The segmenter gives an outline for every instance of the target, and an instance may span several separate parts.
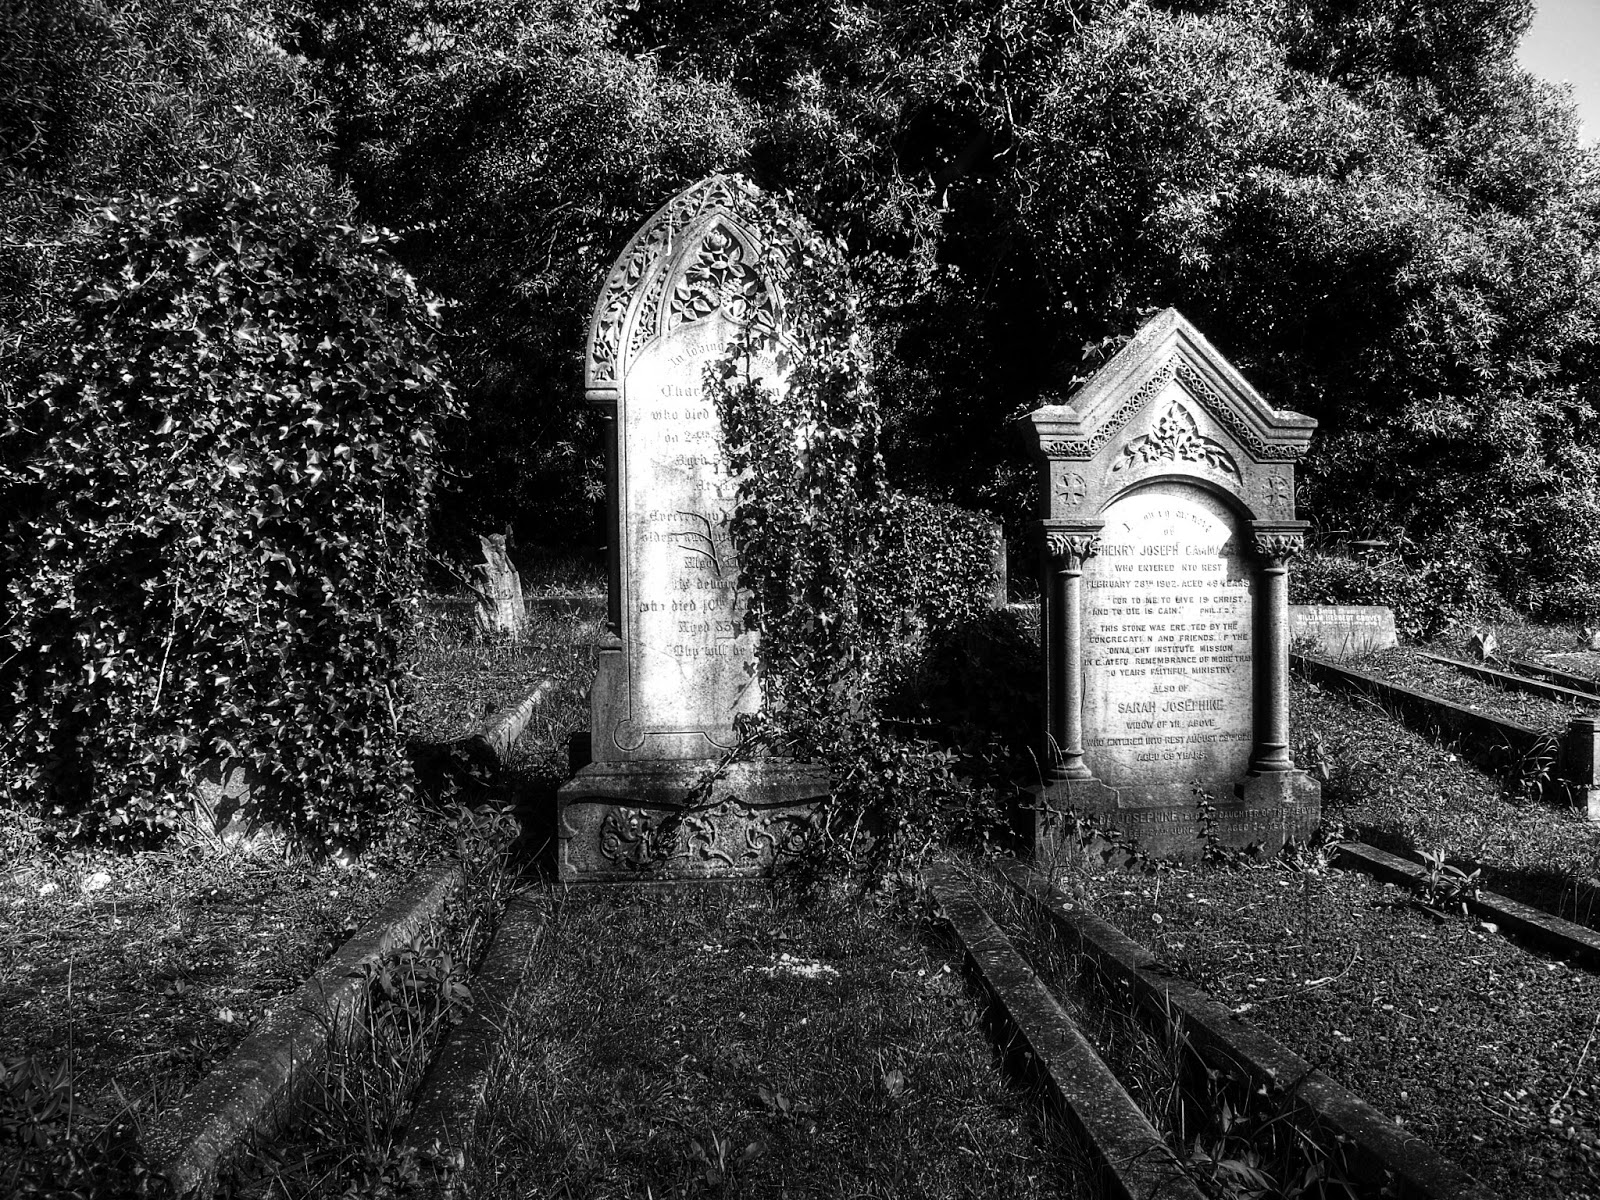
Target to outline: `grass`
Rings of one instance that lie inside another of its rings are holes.
[[[1297,763],[1316,772],[1322,782],[1324,821],[1380,848],[1407,854],[1444,849],[1452,861],[1483,867],[1483,886],[1556,913],[1570,907],[1570,879],[1600,873],[1600,846],[1594,826],[1581,812],[1563,803],[1554,789],[1545,798],[1509,792],[1500,780],[1475,768],[1459,751],[1403,727],[1372,700],[1333,691],[1296,679],[1291,690],[1296,726],[1294,753]]]
[[[1257,1092],[1246,1075],[1230,1064],[1205,1061],[1190,1047],[1180,1015],[1168,1013],[1155,1019],[1134,1010],[1131,992],[1103,975],[1096,964],[1035,905],[980,866],[970,872],[976,894],[1066,1010],[1172,1150],[1211,1195],[1252,1195],[1246,1184],[1279,1195],[1314,1180],[1325,1182],[1328,1192],[1308,1191],[1307,1195],[1344,1196],[1347,1182],[1356,1196],[1377,1195],[1376,1189],[1362,1190],[1355,1185],[1335,1138],[1319,1128],[1314,1118]],[[1065,871],[1078,905],[1086,900],[1085,870]]]
[[[1355,873],[1298,869],[1279,861],[1255,867],[1166,867],[1148,878],[1080,871],[1069,880],[1088,907],[1152,949],[1163,961],[1391,1115],[1505,1196],[1574,1200],[1600,1195],[1600,1088],[1595,1087],[1600,984],[1593,975],[1514,944],[1463,917],[1440,923],[1411,904],[1409,895]]]
[[[1005,1084],[952,951],[908,904],[835,896],[805,900],[763,887],[705,888],[666,893],[624,888],[548,892],[551,921],[528,991],[508,1017],[470,1152],[464,1193],[476,1197],[1022,1197],[1088,1194],[1033,1098]]]
[[[470,618],[459,606],[437,601],[426,606],[411,648],[415,690],[404,723],[437,808],[405,835],[374,848],[350,867],[313,861],[268,838],[257,844],[228,844],[188,829],[159,849],[132,853],[45,847],[39,822],[16,812],[0,814],[0,983],[0,1064],[63,1078],[76,1121],[93,1128],[121,1121],[138,1128],[181,1098],[426,862],[455,849],[449,804],[513,798],[513,783],[551,777],[566,754],[547,734],[570,717],[587,682],[584,640],[545,621],[543,640],[504,650],[471,642]],[[449,753],[450,743],[471,730],[486,711],[521,695],[558,667],[566,672],[517,754],[527,768],[516,780],[490,778]],[[19,1102],[0,1089],[0,1110],[15,1111]]]

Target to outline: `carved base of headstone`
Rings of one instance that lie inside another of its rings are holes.
[[[1183,803],[1127,803],[1119,791],[1093,779],[1064,781],[1028,790],[1028,802],[1019,808],[1018,828],[1025,845],[1037,858],[1048,861],[1081,849],[1096,850],[1110,844],[1103,838],[1080,839],[1073,834],[1084,826],[1116,832],[1122,840],[1155,857],[1189,860],[1201,859],[1210,843],[1207,834],[1223,847],[1242,850],[1254,846],[1267,858],[1278,853],[1287,842],[1304,842],[1315,832],[1320,820],[1320,786],[1302,770],[1248,775],[1235,786],[1233,797],[1215,801],[1205,810],[1193,796]]]
[[[799,853],[814,829],[816,808],[829,792],[826,772],[820,767],[772,759],[731,764],[704,795],[696,791],[712,763],[697,760],[588,763],[558,791],[559,876],[564,882],[623,882],[745,878],[763,875]]]

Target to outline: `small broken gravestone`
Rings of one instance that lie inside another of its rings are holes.
[[[487,640],[519,640],[525,629],[527,616],[520,577],[508,557],[506,535],[495,534],[479,538],[484,561],[473,566],[470,581],[475,600],[474,623],[479,636]]]
[[[598,298],[587,341],[586,389],[607,427],[608,616],[591,694],[590,758],[558,792],[559,873],[567,881],[734,877],[760,874],[809,836],[814,805],[828,793],[822,769],[771,757],[728,761],[739,740],[734,720],[760,707],[755,638],[745,627],[738,565],[727,527],[737,490],[725,464],[719,416],[703,389],[703,373],[748,324],[770,335],[769,350],[748,365],[752,374],[781,387],[777,348],[782,335],[782,298],[751,216],[759,193],[738,177],[713,176],[678,194],[644,224],[615,261]]]
[[[1367,656],[1382,650],[1395,648],[1398,643],[1393,610],[1386,606],[1344,605],[1290,605],[1289,612],[1291,645],[1307,645],[1311,653],[1346,659]]]
[[[1160,856],[1199,856],[1211,840],[1231,848],[1260,847],[1268,853],[1311,834],[1320,819],[1320,788],[1289,758],[1287,563],[1302,548],[1305,523],[1295,519],[1294,465],[1307,449],[1315,421],[1271,407],[1179,312],[1170,308],[1156,316],[1066,403],[1040,408],[1028,416],[1039,474],[1043,652],[1046,672],[1045,777],[1020,815],[1035,853],[1048,854],[1059,844],[1062,821],[1075,814]]]

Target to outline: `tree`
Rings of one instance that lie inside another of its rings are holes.
[[[562,3],[555,0],[386,0],[349,4],[324,3],[306,44],[334,105],[337,159],[370,218],[401,229],[405,262],[432,288],[451,298],[452,349],[475,420],[450,447],[442,532],[454,548],[476,547],[478,533],[513,522],[522,541],[588,541],[605,487],[596,422],[581,403],[581,344],[590,308],[612,256],[644,216],[681,187],[742,157],[750,118],[748,106],[726,85],[663,71],[651,54],[628,54],[616,45],[616,6],[602,2]]]

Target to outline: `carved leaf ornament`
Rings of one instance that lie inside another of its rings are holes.
[[[606,814],[599,831],[600,854],[616,867],[633,872],[652,872],[674,866],[707,867],[715,863],[737,870],[763,867],[777,858],[798,855],[813,834],[813,815],[783,811],[772,813],[729,797],[708,808],[651,812],[636,808],[615,808]]]
[[[1205,466],[1238,481],[1239,471],[1230,454],[1222,445],[1201,435],[1193,416],[1180,404],[1172,401],[1162,414],[1151,432],[1132,439],[1124,448],[1111,471],[1118,472],[1137,466],[1172,461]]]
[[[714,225],[706,234],[696,258],[673,290],[667,325],[669,330],[710,316],[720,311],[739,324],[754,322],[761,328],[770,329],[774,323],[769,290],[757,271],[745,261],[745,248],[728,230]]]
[[[589,350],[589,385],[618,383],[624,355],[623,334],[635,296],[647,292],[627,352],[631,356],[657,331],[656,319],[664,299],[669,302],[668,327],[702,319],[720,309],[739,322],[753,320],[761,330],[770,331],[776,324],[772,292],[745,258],[745,249],[729,230],[713,222],[692,264],[669,298],[665,296],[665,272],[683,233],[712,211],[739,212],[750,204],[750,186],[730,177],[716,176],[682,193],[655,215],[608,277],[596,310]]]

